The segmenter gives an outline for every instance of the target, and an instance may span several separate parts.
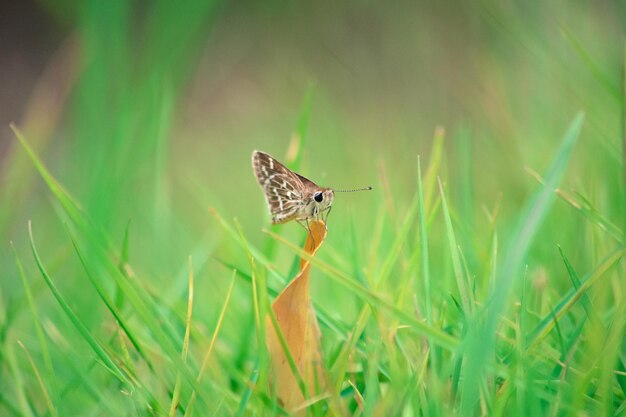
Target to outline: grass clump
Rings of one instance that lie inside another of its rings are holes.
[[[123,416],[272,416],[276,415],[411,416],[623,415],[626,411],[624,203],[620,76],[624,45],[615,46],[613,28],[599,15],[564,12],[553,26],[549,6],[536,11],[485,2],[476,8],[461,5],[444,17],[427,8],[417,28],[402,5],[384,9],[385,20],[376,20],[378,7],[313,9],[309,6],[237,6],[192,1],[180,7],[157,1],[138,8],[114,1],[104,15],[96,3],[73,10],[78,41],[50,62],[53,69],[67,68],[70,55],[74,76],[57,83],[52,69],[41,80],[62,90],[63,104],[45,119],[36,111],[12,128],[12,146],[1,172],[11,185],[0,190],[0,233],[7,243],[0,289],[0,414],[20,416],[108,415]],[[259,147],[285,157],[287,165],[324,186],[374,184],[374,192],[336,197],[324,244],[315,255],[302,249],[303,231],[295,225],[270,226],[249,163],[250,151]],[[284,372],[292,371],[302,401],[296,408],[280,400],[266,334],[276,332],[276,346],[284,350],[292,336],[281,332],[271,304],[300,269],[300,260],[310,268],[311,303],[321,331],[319,372],[313,384],[298,370],[297,355],[285,354]],[[285,87],[272,106],[260,102],[285,79],[283,61],[300,87],[294,95]],[[235,21],[255,29],[260,55],[226,27]],[[58,91],[43,88],[34,92],[33,103],[50,103]],[[416,52],[409,39],[426,39],[425,34],[440,34]],[[321,20],[334,28],[332,43],[318,27]],[[288,135],[263,126],[295,126],[289,142]],[[454,94],[438,82],[441,73],[456,86]],[[364,28],[354,23],[368,16],[380,25]],[[326,54],[307,40],[309,35],[331,49]],[[432,140],[429,133],[441,118],[452,135],[437,127]],[[441,34],[436,16],[456,31]],[[273,55],[259,45],[279,45]],[[377,41],[362,42],[363,30]],[[352,24],[333,26],[331,17]],[[372,64],[386,57],[384,69]]]

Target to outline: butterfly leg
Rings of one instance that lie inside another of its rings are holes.
[[[332,206],[330,206],[325,210],[326,212],[326,214],[323,220],[325,225],[326,227],[327,225],[327,223],[330,212],[332,208]]]
[[[307,229],[312,242],[312,248],[315,248],[316,244],[315,239],[311,230],[309,223],[309,219],[308,218],[306,219]]]
[[[315,240],[310,227],[309,222],[309,218],[305,218],[304,220],[297,220],[297,221],[307,232],[313,244],[313,247],[315,247]]]

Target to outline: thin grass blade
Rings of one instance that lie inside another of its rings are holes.
[[[461,383],[461,396],[460,411],[462,415],[471,415],[480,398],[478,390],[496,344],[496,329],[506,308],[509,296],[535,235],[548,212],[554,199],[554,191],[558,186],[567,166],[572,150],[581,130],[584,115],[578,114],[570,125],[547,173],[545,186],[536,191],[527,203],[518,223],[511,236],[510,243],[501,267],[497,272],[496,286],[494,290],[494,295],[486,311],[484,324],[476,323],[470,328],[466,337],[466,344],[465,354],[468,359],[465,369],[465,377]]]

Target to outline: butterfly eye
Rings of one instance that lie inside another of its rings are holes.
[[[323,196],[322,192],[317,192],[316,194],[315,192],[314,198],[316,202],[322,202],[323,198]]]

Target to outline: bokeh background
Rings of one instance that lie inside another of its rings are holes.
[[[624,1],[448,1],[348,2],[72,1],[9,2],[3,5],[0,20],[0,241],[2,321],[12,338],[30,340],[32,336],[10,240],[33,280],[39,302],[52,323],[64,320],[40,281],[28,245],[28,219],[44,261],[80,316],[97,328],[105,312],[93,308],[93,291],[85,281],[64,226],[66,218],[8,127],[14,121],[49,169],[118,247],[129,224],[129,259],[135,272],[165,304],[183,313],[186,301],[188,256],[192,254],[197,276],[197,315],[201,323],[214,323],[231,273],[219,261],[246,266],[246,255],[228,238],[208,211],[213,207],[227,220],[237,219],[251,243],[274,253],[277,266],[288,272],[294,254],[273,244],[262,229],[271,229],[296,242],[303,238],[303,230],[295,224],[272,227],[250,165],[251,150],[260,149],[288,161],[288,149],[299,144],[299,172],[322,185],[344,188],[374,185],[374,192],[337,195],[329,226],[328,249],[319,256],[341,263],[341,248],[354,243],[350,232],[355,229],[362,257],[377,256],[365,249],[376,219],[386,215],[382,234],[393,235],[415,193],[418,154],[424,166],[428,161],[436,128],[445,129],[442,176],[469,269],[479,268],[489,249],[491,229],[487,213],[498,212],[498,227],[505,238],[523,201],[539,184],[529,171],[545,172],[570,121],[582,110],[586,120],[562,186],[567,192],[583,194],[605,216],[621,228],[624,209],[622,87],[626,9]],[[587,244],[598,230],[585,225],[579,213],[562,201],[556,203],[533,246],[529,263],[530,278],[552,279],[556,288],[569,286],[555,248],[558,243],[583,266],[599,257]],[[249,286],[238,285],[218,355],[233,363],[247,356],[238,349],[252,328],[237,324],[251,313]],[[326,280],[313,281],[314,296],[334,314],[348,319],[357,311],[346,290]],[[450,262],[440,251],[448,244],[439,225],[431,233],[434,274],[450,274]]]

